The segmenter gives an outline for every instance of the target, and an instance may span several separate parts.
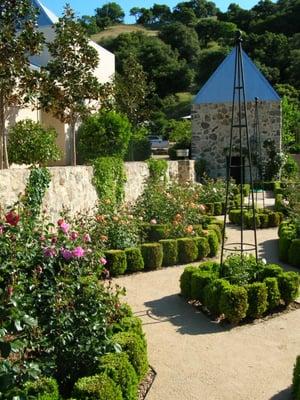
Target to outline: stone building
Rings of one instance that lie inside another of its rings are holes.
[[[210,177],[225,177],[229,160],[230,133],[231,129],[232,105],[236,49],[233,49],[204,85],[195,97],[192,107],[192,137],[191,154],[193,159],[202,158],[205,162],[206,170]],[[242,51],[244,70],[246,103],[248,120],[248,127],[250,142],[255,148],[255,98],[258,98],[259,131],[262,144],[267,140],[273,141],[277,152],[281,152],[281,104],[279,96],[248,56]],[[246,159],[241,160],[235,147],[239,144],[239,139],[233,135],[233,144],[232,165],[248,164]],[[232,168],[230,174],[238,182],[240,178],[240,168]],[[246,167],[244,171],[246,179],[249,174]],[[244,137],[243,148],[246,148],[246,141]],[[263,159],[265,157],[263,145]]]

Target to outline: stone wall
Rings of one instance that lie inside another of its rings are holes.
[[[226,155],[228,155],[228,150],[230,146],[230,136],[232,107],[231,103],[211,104],[194,104],[192,110],[192,146],[191,151],[192,159],[201,158],[206,161],[207,170],[210,176],[217,177],[226,175]],[[268,139],[274,140],[278,152],[281,152],[281,106],[279,102],[261,102],[259,105],[259,123],[261,138],[261,143]],[[255,116],[255,106],[254,102],[248,102],[247,106],[248,126],[250,141],[254,134]],[[234,145],[237,146],[239,142],[237,135],[238,130],[234,129]],[[246,148],[246,141],[245,139],[242,146]],[[245,137],[245,128],[243,131]]]
[[[72,216],[81,211],[87,212],[93,210],[97,203],[97,193],[92,183],[93,173],[92,167],[86,166],[79,166],[75,167],[49,167],[52,177],[49,189],[47,191],[44,199],[43,208],[53,221],[57,219],[60,213],[64,208],[69,210]],[[28,168],[12,168],[0,171],[0,205],[4,208],[11,206],[18,200],[18,196],[24,192],[29,173]],[[125,187],[125,202],[129,203],[133,203],[142,192],[147,178],[149,174],[147,163],[143,162],[129,162],[125,164],[127,180]],[[168,161],[167,179],[181,183],[181,182],[194,181],[195,177],[194,170],[194,161],[189,160],[185,161]]]

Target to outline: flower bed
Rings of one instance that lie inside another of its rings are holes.
[[[300,228],[296,221],[292,223],[291,219],[286,221],[282,222],[280,226],[278,231],[279,237],[279,259],[292,265],[293,266],[300,268]]]
[[[245,258],[242,264],[240,256],[229,256],[222,266],[218,263],[214,262],[205,262],[196,267],[187,267],[181,276],[180,281],[181,295],[188,299],[198,301],[209,310],[212,315],[216,317],[225,319],[232,324],[237,324],[243,320],[250,320],[261,317],[273,312],[280,306],[287,306],[297,298],[299,292],[300,278],[300,274],[293,272],[284,272],[280,266],[273,264],[265,264],[260,261],[257,264],[254,257],[250,256]]]
[[[283,214],[280,212],[267,209],[257,209],[255,215],[256,228],[261,228],[263,229],[271,227],[277,227],[282,222],[283,218]],[[253,229],[254,227],[253,214],[251,210],[248,211],[244,210],[243,213],[243,221],[245,228],[249,229]],[[229,214],[229,221],[234,224],[241,225],[241,209],[232,209]]]

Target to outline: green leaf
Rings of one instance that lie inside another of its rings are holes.
[[[22,325],[21,327],[21,322],[18,320],[16,320],[14,324],[16,329],[18,332],[23,330]]]
[[[32,327],[37,326],[37,320],[32,317],[28,316],[29,315],[24,315],[23,320],[26,324]]]

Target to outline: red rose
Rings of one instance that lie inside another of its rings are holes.
[[[19,215],[14,211],[11,211],[7,213],[5,217],[6,218],[6,222],[13,226],[16,226],[18,223],[20,219]]]

